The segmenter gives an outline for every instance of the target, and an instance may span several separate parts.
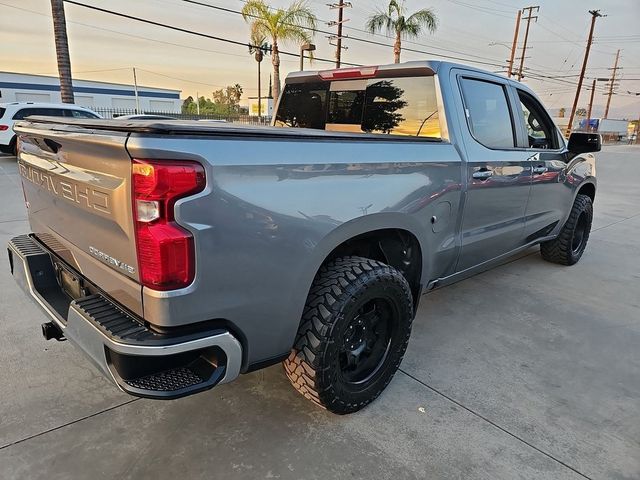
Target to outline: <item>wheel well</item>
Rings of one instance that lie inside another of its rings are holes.
[[[347,256],[360,256],[383,262],[399,270],[407,280],[410,286],[416,307],[421,293],[422,254],[419,242],[413,234],[403,229],[381,229],[362,234],[345,241],[334,249],[324,261],[323,265],[335,258]]]
[[[590,183],[586,183],[588,184],[585,184],[579,189],[578,194],[581,194],[589,196],[593,202],[595,198],[595,194],[596,190],[594,185]]]

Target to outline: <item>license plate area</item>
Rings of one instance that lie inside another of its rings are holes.
[[[78,299],[87,295],[87,291],[81,278],[73,272],[60,263],[54,261],[54,266],[56,271],[58,283],[65,294],[73,300]]]

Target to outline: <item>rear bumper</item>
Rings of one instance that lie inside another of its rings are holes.
[[[54,266],[54,256],[27,234],[11,239],[8,245],[9,260],[12,273],[16,281],[40,306],[68,340],[80,348],[107,377],[114,381],[120,389],[133,395],[151,398],[170,399],[192,394],[235,379],[239,375],[242,359],[241,343],[228,331],[219,329],[186,333],[166,334],[155,332],[110,299],[97,292],[72,300],[63,290],[58,281],[58,274]]]

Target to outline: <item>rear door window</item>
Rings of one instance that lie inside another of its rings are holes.
[[[6,108],[2,107],[0,107],[0,118],[3,118],[6,111]]]
[[[435,87],[435,80],[433,76],[416,77],[383,78],[295,84],[288,84],[285,88],[276,117],[275,125],[285,127],[304,127],[356,133],[370,133],[441,138]]]
[[[483,145],[492,149],[509,149],[515,147],[515,132],[504,85],[478,79],[462,78],[461,83],[467,121],[470,130],[474,138]]]

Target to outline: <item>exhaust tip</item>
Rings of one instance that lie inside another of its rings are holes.
[[[54,339],[60,341],[65,340],[64,334],[58,326],[52,322],[47,322],[42,324],[41,325],[42,333],[45,340],[49,340]]]

